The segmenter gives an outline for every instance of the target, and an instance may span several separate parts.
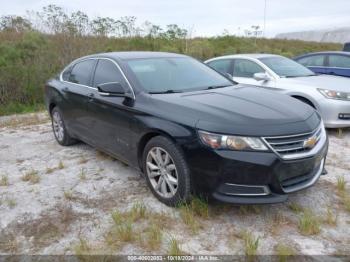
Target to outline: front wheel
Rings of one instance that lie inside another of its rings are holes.
[[[155,196],[162,202],[169,206],[175,206],[180,203],[187,202],[191,196],[191,182],[189,169],[183,155],[182,151],[168,138],[162,136],[158,136],[151,139],[146,146],[143,155],[143,168],[148,185]]]

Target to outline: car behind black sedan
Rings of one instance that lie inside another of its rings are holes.
[[[46,104],[52,118],[52,126],[56,140],[62,145],[70,145],[79,140],[87,143],[125,162],[141,171],[154,195],[165,204],[173,206],[180,202],[189,200],[193,193],[215,198],[218,200],[233,203],[272,203],[284,201],[289,193],[309,187],[317,181],[323,170],[328,146],[328,139],[322,122],[316,111],[309,106],[290,97],[256,87],[238,85],[195,59],[182,55],[168,53],[146,52],[116,52],[93,55],[77,59],[67,66],[57,78],[49,80],[45,88]]]
[[[314,72],[320,74],[334,75],[337,76],[350,77],[350,52],[332,51],[327,51],[323,52],[320,52],[305,54],[294,58],[294,60],[303,65],[307,67]]]

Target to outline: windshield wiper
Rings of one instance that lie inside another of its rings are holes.
[[[309,75],[302,75],[288,76],[284,76],[284,78],[292,78],[305,77],[316,76],[316,74],[311,74]]]
[[[214,85],[213,86],[209,86],[205,89],[209,90],[212,89],[222,88],[230,86],[233,86],[231,85]]]
[[[161,91],[153,92],[149,92],[149,94],[167,94],[176,93],[180,93],[183,91],[175,90],[170,89],[170,90]]]

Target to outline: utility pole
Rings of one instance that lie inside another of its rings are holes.
[[[264,0],[264,23],[263,32],[264,30],[263,36],[266,37],[266,12],[267,4],[267,0]]]

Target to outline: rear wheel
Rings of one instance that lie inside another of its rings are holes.
[[[191,194],[190,172],[181,150],[168,138],[162,136],[158,136],[151,139],[146,146],[143,155],[143,168],[148,185],[155,196],[162,202],[170,206],[175,206],[180,203],[189,201]]]
[[[70,136],[67,131],[64,121],[63,116],[59,108],[58,107],[54,107],[51,112],[52,126],[53,132],[57,142],[61,145],[66,146],[76,143],[77,141]]]

